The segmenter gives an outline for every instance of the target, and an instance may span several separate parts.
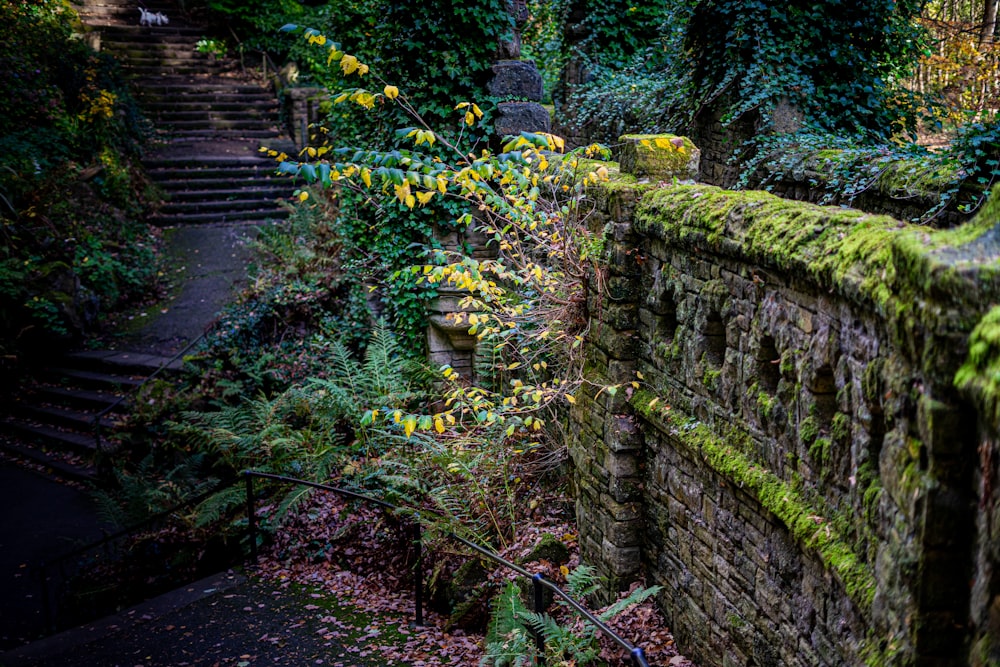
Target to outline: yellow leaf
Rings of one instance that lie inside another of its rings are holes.
[[[465,123],[470,126],[474,125],[475,119],[475,115],[471,112],[466,112],[465,117]]]
[[[359,68],[360,64],[356,57],[346,54],[340,59],[340,66],[346,76],[347,75],[351,74]]]
[[[566,395],[566,399],[570,404],[574,404],[577,402],[576,401],[575,397],[569,394]]]
[[[304,202],[308,199],[309,195],[308,192],[304,191],[300,191],[298,194],[298,199],[300,202]]]
[[[437,416],[434,421],[434,427],[437,433],[443,433],[445,429],[445,425],[441,417]]]
[[[406,437],[409,438],[412,434],[416,428],[417,422],[416,417],[412,415],[408,415],[403,421],[404,431]]]
[[[568,576],[570,571],[569,572],[569,568],[565,565],[561,565],[559,569],[560,569],[560,573],[564,576]]]
[[[363,76],[369,72],[369,66],[366,64],[360,64],[358,68],[358,72],[359,76]]]
[[[435,193],[431,191],[426,191],[424,192],[417,192],[416,197],[420,205],[424,205],[428,203],[432,198]]]
[[[640,371],[636,371],[636,375],[639,380],[644,380],[644,376],[643,375]]]
[[[483,113],[480,109],[476,104],[472,104],[471,107],[472,107],[472,111],[476,117],[477,118],[481,119],[483,115]]]
[[[362,180],[366,186],[366,187],[371,188],[371,174],[369,168],[363,168],[361,172],[361,176]]]
[[[384,88],[383,93],[385,97],[391,100],[396,99],[399,95],[399,91],[397,87],[390,85],[386,85]]]

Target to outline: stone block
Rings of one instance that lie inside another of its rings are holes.
[[[497,111],[494,126],[495,133],[500,136],[515,136],[523,132],[551,132],[551,119],[548,111],[540,104],[536,102],[502,102],[497,105]]]
[[[620,547],[606,540],[602,544],[601,550],[604,562],[616,577],[626,577],[634,575],[640,571],[641,563],[641,550],[637,547]]]
[[[619,152],[618,159],[622,173],[632,174],[638,178],[658,181],[671,180],[675,178],[682,180],[697,180],[701,152],[688,138],[671,135],[624,135],[619,140]]]
[[[492,66],[493,78],[488,85],[489,95],[506,100],[526,100],[534,102],[541,102],[543,94],[543,83],[541,75],[533,61],[527,60],[502,60],[497,62]]]

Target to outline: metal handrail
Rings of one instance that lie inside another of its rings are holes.
[[[101,426],[101,420],[113,411],[125,401],[136,394],[163,371],[189,351],[207,335],[203,332],[182,349],[144,378],[139,384],[134,386],[120,396],[113,402],[96,414],[91,420],[91,425],[95,440],[95,448],[98,453],[102,453]]]
[[[567,593],[539,573],[533,573],[522,567],[503,558],[490,550],[448,531],[445,536],[467,546],[483,556],[531,580],[533,588],[533,606],[535,612],[541,614],[545,609],[543,589],[547,588],[564,601],[581,616],[626,651],[635,667],[649,667],[643,649],[634,645],[619,635]],[[350,490],[286,476],[245,469],[242,473],[246,483],[249,540],[251,563],[256,564],[258,557],[256,545],[257,532],[252,478],[257,477],[285,483],[301,485],[326,491],[377,505],[385,509],[398,512],[406,509],[376,498]],[[423,624],[422,532],[419,513],[414,513],[414,541],[417,557],[414,575],[415,621],[418,626]],[[536,632],[536,647],[540,665],[544,659],[544,639]]]
[[[37,572],[40,578],[43,592],[43,604],[47,622],[50,628],[54,629],[56,624],[55,611],[52,607],[52,601],[48,585],[48,571],[58,564],[62,568],[65,562],[89,552],[105,546],[120,539],[134,534],[186,507],[202,502],[215,494],[232,486],[237,482],[236,478],[223,482],[212,488],[189,498],[166,509],[156,513],[139,522],[110,534],[106,534],[101,538],[55,557],[44,561],[37,566]]]

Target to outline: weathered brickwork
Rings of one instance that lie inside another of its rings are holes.
[[[1000,618],[1000,584],[992,572],[1000,554],[1000,522],[991,511],[997,504],[995,386],[986,381],[955,386],[956,373],[968,359],[970,333],[1000,293],[992,266],[999,256],[994,231],[964,236],[909,227],[891,218],[783,200],[764,193],[734,193],[707,186],[637,185],[626,177],[596,190],[595,229],[605,230],[605,261],[589,283],[591,320],[586,352],[588,377],[601,385],[578,399],[571,418],[570,451],[574,467],[583,559],[595,563],[616,589],[642,576],[666,587],[660,601],[685,652],[706,665],[988,664]],[[1000,359],[1000,337],[983,330],[984,357]],[[994,223],[987,213],[974,224],[982,231]]]

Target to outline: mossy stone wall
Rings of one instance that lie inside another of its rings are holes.
[[[623,588],[640,576],[666,587],[660,601],[684,653],[707,665],[990,665],[1000,623],[1000,578],[992,574],[999,559],[997,436],[1000,336],[987,313],[1000,299],[1000,231],[994,230],[1000,205],[991,203],[974,221],[951,231],[936,231],[853,210],[788,201],[763,192],[733,192],[706,185],[646,185],[625,178],[594,189],[594,226],[606,235],[606,255],[589,284],[590,328],[586,348],[588,377],[599,385],[577,399],[569,424],[583,559],[596,564],[614,588]]]

